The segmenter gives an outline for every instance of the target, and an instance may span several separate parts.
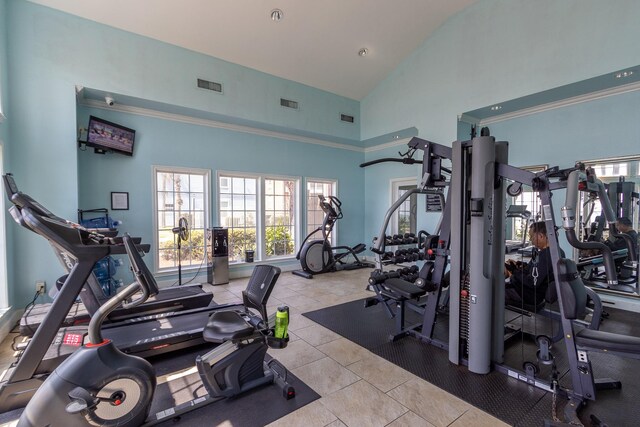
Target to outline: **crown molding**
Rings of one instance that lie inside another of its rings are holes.
[[[608,97],[640,90],[640,82],[636,82],[590,93],[557,101],[528,108],[480,120],[478,125],[483,126],[511,119],[522,117],[555,109],[592,101]]]
[[[368,147],[364,148],[364,152],[367,153],[378,151],[398,146],[406,146],[408,143],[412,138],[413,137],[409,138],[404,138],[396,140],[390,142],[377,145],[372,147]]]
[[[229,123],[208,119],[202,119],[174,113],[163,112],[151,109],[118,104],[112,106],[108,106],[103,102],[91,99],[86,99],[82,98],[81,104],[88,107],[120,112],[190,124],[253,134],[262,136],[323,146],[338,149],[353,151],[362,153],[366,151],[364,148],[337,143],[321,139],[301,136],[283,132],[271,131],[250,126]]]

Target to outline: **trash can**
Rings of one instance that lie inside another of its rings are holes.
[[[250,263],[254,262],[254,250],[246,250],[245,253],[245,262]]]
[[[228,248],[228,228],[218,227],[207,229],[206,235],[207,241],[207,282],[213,285],[217,285],[229,283],[229,271]]]

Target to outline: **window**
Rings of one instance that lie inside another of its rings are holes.
[[[219,222],[221,226],[229,228],[229,262],[242,262],[245,258],[245,251],[254,250],[254,260],[262,260],[277,257],[293,256],[296,252],[299,229],[297,218],[298,207],[297,194],[299,183],[298,178],[274,177],[246,174],[238,175],[222,172],[218,174]]]
[[[296,221],[295,214],[295,189],[297,185],[296,181],[283,179],[265,179],[265,247],[267,257],[290,255],[295,254],[295,225]]]
[[[525,208],[530,214],[529,220],[519,216],[507,217],[507,240],[522,241],[528,234],[528,227],[530,223],[541,219],[541,207],[538,193],[533,191],[529,186],[523,186],[521,194],[519,196],[511,198],[511,205],[525,206]],[[536,165],[534,166],[525,166],[519,168],[535,173],[540,172],[548,168],[548,165]]]
[[[209,170],[155,167],[154,174],[155,199],[156,204],[155,223],[157,248],[156,259],[157,271],[176,269],[179,263],[184,267],[194,266],[198,267],[204,262],[205,252],[205,231],[209,214],[208,192]],[[186,218],[190,231],[188,240],[180,242],[181,249],[178,255],[178,235],[172,231],[178,225],[181,218]]]
[[[417,223],[417,194],[412,194],[408,199],[404,201],[400,207],[395,211],[391,220],[391,228],[389,235],[409,233],[416,233]],[[392,195],[392,204],[398,200],[408,191],[417,187],[415,178],[405,178],[391,181]]]
[[[617,217],[628,217],[631,221],[635,230],[640,229],[640,215],[638,211],[638,194],[640,186],[640,155],[631,157],[594,160],[582,162],[587,166],[593,167],[597,178],[603,182],[608,190],[611,205]],[[590,227],[602,213],[601,204],[597,202],[589,204],[587,193],[581,193],[583,199],[581,205],[584,211],[581,215],[582,221],[582,226],[586,229]]]
[[[241,177],[219,176],[219,221],[221,226],[229,228],[229,262],[238,262],[244,260],[244,254],[246,250],[257,250],[257,228],[258,208],[257,199],[258,177]]]
[[[324,213],[320,207],[318,196],[322,195],[326,197],[331,196],[335,196],[337,192],[336,189],[337,184],[336,181],[314,180],[307,180],[307,201],[306,205],[307,215],[306,214],[307,223],[306,227],[307,235],[317,229],[322,225],[324,218]],[[336,238],[336,226],[330,236],[331,244],[335,246]],[[319,233],[317,238],[322,238]]]
[[[7,279],[6,254],[7,244],[5,222],[5,199],[3,196],[0,201],[0,310],[8,308],[8,284]],[[0,175],[4,175],[3,166],[3,143],[0,139]]]

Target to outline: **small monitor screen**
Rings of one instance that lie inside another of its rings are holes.
[[[109,150],[132,156],[135,137],[135,130],[92,116],[90,116],[87,137],[87,145],[91,146],[99,150]]]

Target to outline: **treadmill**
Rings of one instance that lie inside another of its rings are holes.
[[[107,323],[120,321],[139,316],[173,312],[209,306],[214,295],[210,292],[205,292],[199,284],[162,288],[157,296],[151,298],[142,305],[127,309],[121,307],[110,314]],[[92,271],[79,295],[81,302],[74,304],[60,326],[88,325],[90,319],[97,309],[109,299],[100,286]],[[55,215],[29,196],[19,191],[11,174],[5,174],[3,178],[5,189],[9,200],[19,208],[28,207],[39,215],[62,222],[71,223]],[[36,305],[26,310],[20,321],[20,334],[31,338],[52,307],[52,303],[45,303]],[[75,261],[54,246],[54,252],[68,275]],[[116,237],[111,229],[94,229],[98,233],[107,237]],[[145,252],[149,252],[150,244],[138,245]]]
[[[33,206],[16,204],[8,210],[19,224],[46,238],[63,258],[71,261],[69,275],[46,316],[14,366],[4,372],[0,381],[0,413],[24,406],[53,369],[87,340],[87,327],[74,327],[59,329],[78,295],[82,292],[96,262],[108,255],[126,254],[120,237],[106,237],[96,232],[79,227],[53,215],[33,200]],[[215,311],[240,308],[239,304],[212,305],[201,308],[143,316],[105,325],[102,332],[106,339],[110,339],[124,352],[146,357],[178,350],[203,343],[202,332],[211,313]],[[12,182],[9,176],[5,184]],[[136,244],[139,251],[142,245]]]

